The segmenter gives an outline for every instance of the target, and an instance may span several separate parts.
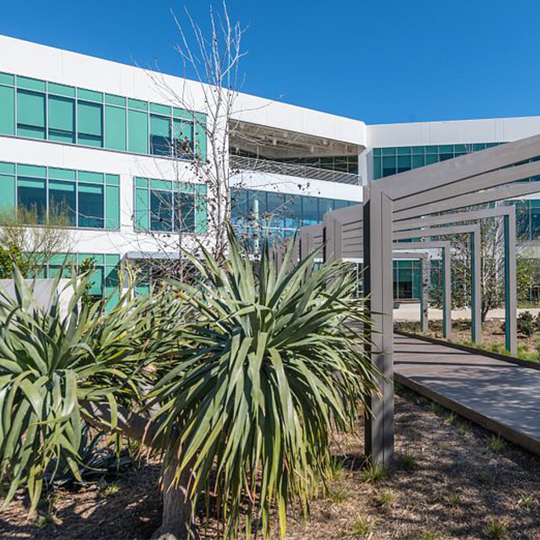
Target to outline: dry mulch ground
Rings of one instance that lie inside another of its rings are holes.
[[[336,458],[340,464],[329,492],[312,503],[310,515],[305,525],[298,516],[291,515],[287,537],[292,540],[329,540],[341,538],[402,539],[502,538],[540,539],[540,459],[506,442],[499,448],[500,440],[490,441],[492,434],[416,395],[401,388],[396,401],[396,431],[397,465],[383,477],[369,483],[364,469],[361,436],[341,437],[336,446]],[[143,462],[139,468],[130,472],[114,490],[100,488],[60,492],[56,495],[54,522],[40,524],[34,519],[27,520],[23,499],[0,514],[0,538],[78,539],[95,538],[148,538],[159,524],[160,507],[157,480],[159,470],[157,464]],[[215,531],[202,536],[214,540]]]

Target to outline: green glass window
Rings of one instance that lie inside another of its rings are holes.
[[[172,143],[170,129],[171,131],[171,121],[169,117],[150,115],[150,153],[153,155],[171,155]]]
[[[180,156],[193,157],[193,137],[194,135],[193,122],[189,121],[174,119],[173,122],[173,140],[175,156],[178,157]]]
[[[18,114],[17,121],[17,134],[24,137],[42,139],[46,139],[45,126],[45,109],[46,105],[45,100],[45,94],[23,90],[18,90],[17,95],[17,110]]]
[[[70,182],[54,180],[49,180],[49,214],[51,215],[58,214],[66,217],[72,226],[76,226],[76,186],[75,182]]]
[[[122,108],[111,106],[105,106],[105,147],[111,149],[125,151],[126,149],[126,110]]]
[[[69,98],[54,96],[49,96],[49,118],[48,129],[49,139],[54,141],[70,143],[75,143],[75,101]]]
[[[78,226],[90,228],[104,228],[104,185],[79,183],[78,188]]]
[[[28,210],[36,214],[38,222],[43,222],[47,206],[46,185],[46,181],[42,179],[19,177],[17,185],[18,191],[17,203],[19,207],[23,207]]]
[[[10,174],[2,174],[2,171],[0,169],[0,210],[4,211],[9,210],[15,208],[16,194],[16,185],[15,176]]]
[[[95,147],[103,147],[103,114],[102,105],[96,103],[84,102],[79,101],[78,106],[78,144]]]
[[[15,135],[15,89],[5,86],[0,86],[0,134],[11,135]]]
[[[191,193],[184,193],[174,193],[175,224],[174,225],[176,231],[189,232],[195,231],[195,225],[196,221],[195,216],[196,213],[195,208],[195,195]]]
[[[129,143],[128,150],[135,153],[146,154],[148,153],[148,114],[143,112],[130,110],[128,114],[128,139]]]
[[[154,231],[173,231],[173,201],[171,192],[152,190],[150,193],[150,228]]]

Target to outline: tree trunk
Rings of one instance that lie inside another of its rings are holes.
[[[194,522],[194,511],[192,503],[187,494],[187,490],[192,472],[191,467],[187,467],[181,474],[178,482],[173,482],[178,463],[177,457],[173,456],[167,463],[163,472],[161,484],[163,496],[163,506],[162,523],[159,529],[153,534],[152,538],[162,540],[196,540],[198,536]],[[151,419],[145,418],[138,414],[119,407],[117,417],[118,430],[127,436],[155,449],[165,449],[156,438],[156,432],[159,425]],[[111,417],[109,405],[104,403],[87,402],[82,404],[87,413],[84,417],[90,424],[99,429],[109,430]]]
[[[163,504],[162,523],[159,529],[153,534],[152,538],[160,540],[193,540],[198,538],[197,532],[194,521],[194,509],[190,498],[187,493],[187,487],[189,483],[191,472],[190,468],[185,469],[180,476],[179,481],[175,484],[174,477],[178,462],[176,457],[169,461],[164,470],[161,484],[163,496]]]

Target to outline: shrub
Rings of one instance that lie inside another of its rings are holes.
[[[531,336],[535,331],[537,329],[537,325],[534,316],[528,311],[524,311],[519,314],[517,318],[517,328],[518,332],[526,336]]]

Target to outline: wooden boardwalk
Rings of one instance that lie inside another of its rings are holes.
[[[535,453],[540,455],[540,371],[447,346],[400,335],[395,335],[394,346],[395,372],[395,380],[412,389],[436,401],[442,405],[499,434],[503,437]]]

